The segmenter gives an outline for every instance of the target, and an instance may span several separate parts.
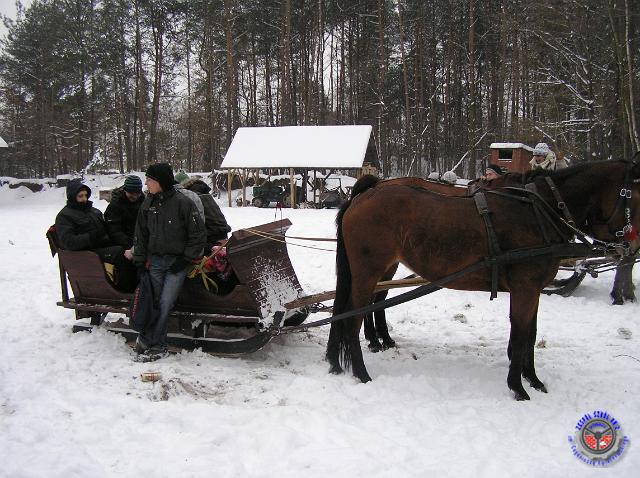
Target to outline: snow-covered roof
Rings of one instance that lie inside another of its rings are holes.
[[[346,125],[344,126],[297,126],[275,127],[243,127],[238,129],[222,163],[220,168],[358,168],[362,166],[372,129],[371,125]]]
[[[0,138],[0,148],[8,147],[8,145],[1,136]]]
[[[522,143],[491,143],[490,145],[490,149],[524,149],[532,152],[534,148],[526,145]]]

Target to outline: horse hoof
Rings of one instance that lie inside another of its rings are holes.
[[[524,389],[520,390],[511,390],[514,392],[514,396],[517,401],[521,401],[530,400],[530,397]]]
[[[335,374],[336,375],[341,374],[344,372],[341,366],[339,365],[332,365],[329,370],[330,375],[331,374]]]
[[[365,371],[361,373],[354,373],[354,374],[362,383],[366,383],[372,381],[371,377],[369,376],[368,372]]]
[[[545,385],[540,380],[536,378],[532,379],[526,377],[524,378],[528,381],[532,388],[544,393],[548,393],[548,391]]]
[[[385,350],[396,347],[396,345],[395,341],[391,340],[392,341],[383,341],[382,349]]]
[[[369,343],[368,348],[372,353],[377,353],[385,349],[383,347],[381,344],[377,343]]]

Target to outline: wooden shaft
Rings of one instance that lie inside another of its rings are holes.
[[[284,304],[285,309],[293,309],[329,300],[334,299],[336,294],[335,290],[331,291],[326,291],[308,296],[302,297],[293,301]],[[376,293],[396,288],[413,287],[421,285],[428,284],[429,282],[420,277],[413,278],[393,280],[379,282],[373,292]]]

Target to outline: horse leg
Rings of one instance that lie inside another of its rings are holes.
[[[367,315],[364,321],[365,339],[369,341],[368,347],[371,352],[376,353],[396,346],[395,341],[390,337],[386,320],[386,314],[384,309],[374,312]],[[384,281],[392,279],[399,265],[395,264],[385,272],[381,279]],[[386,299],[389,291],[381,291],[374,295],[373,303],[381,302]]]
[[[376,332],[376,326],[374,322],[374,313],[370,313],[366,315],[364,322],[364,332],[365,338],[369,343],[368,347],[371,352],[376,353],[384,349],[379,340],[378,336]],[[375,312],[376,321],[379,312]]]
[[[386,318],[386,313],[384,309],[375,313],[375,328],[378,336],[382,341],[382,349],[384,350],[395,347],[396,345],[395,341],[390,337],[387,323]],[[387,295],[387,292],[383,292],[381,297],[379,294],[376,298],[376,301],[380,301],[385,299]]]
[[[512,355],[512,348],[511,337],[508,342],[507,350],[507,354],[509,361],[511,361]],[[511,318],[512,316],[512,309],[510,305],[509,317]]]
[[[362,317],[356,317],[348,320],[347,326],[351,326],[353,331],[351,335],[350,349],[351,355],[351,363],[353,375],[357,377],[362,383],[366,383],[372,380],[365,366],[359,339],[360,329],[363,321]]]
[[[364,317],[358,316],[346,320],[345,327],[347,326],[345,362],[350,360],[353,374],[364,383],[372,380],[368,373],[365,366],[359,339],[360,330]],[[367,278],[367,280],[354,282],[351,296],[353,309],[362,307],[370,303],[373,291],[381,274],[376,274],[369,270],[367,274],[359,273],[354,273],[354,277]]]
[[[534,354],[537,331],[537,316],[538,306],[536,305],[533,317],[529,329],[529,335],[524,359],[523,370],[523,376],[530,384],[533,388],[544,393],[548,393],[546,386],[539,380],[536,374],[535,367]]]
[[[382,350],[384,350],[395,347],[396,345],[395,341],[390,337],[386,317],[386,313],[385,309],[375,312],[375,327],[376,337],[382,339]],[[381,280],[391,280],[398,269],[398,262],[386,271]],[[388,290],[377,293],[374,299],[374,302],[380,302],[385,300],[388,294]]]
[[[343,369],[340,363],[340,359],[341,339],[344,329],[344,321],[339,321],[335,322],[332,322],[330,326],[329,338],[327,344],[326,359],[329,363],[330,367],[329,372],[333,374],[339,374],[343,373]]]
[[[516,400],[520,401],[530,399],[522,384],[521,378],[523,371],[525,358],[530,338],[531,320],[532,322],[539,300],[539,293],[531,292],[526,292],[526,287],[522,287],[520,290],[512,291],[510,297],[510,315],[511,329],[510,333],[511,359],[507,381],[509,389],[514,392]]]
[[[626,301],[635,302],[636,298],[634,292],[635,288],[633,281],[632,273],[635,256],[630,256],[623,259],[616,269],[613,287],[610,295],[613,301],[613,305],[621,305]]]

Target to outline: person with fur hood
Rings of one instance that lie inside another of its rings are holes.
[[[538,143],[533,150],[533,157],[529,164],[530,164],[532,170],[539,169],[545,169],[553,171],[569,167],[565,159],[557,160],[556,154],[554,153],[546,143]]]
[[[87,250],[96,252],[103,262],[114,265],[114,284],[123,291],[128,292],[135,290],[136,277],[135,268],[124,256],[124,248],[118,245],[114,245],[108,236],[106,227],[102,213],[93,204],[89,199],[91,195],[91,189],[78,179],[69,182],[66,189],[67,203],[56,217],[55,224],[57,237],[61,248],[66,250],[77,251]]]

